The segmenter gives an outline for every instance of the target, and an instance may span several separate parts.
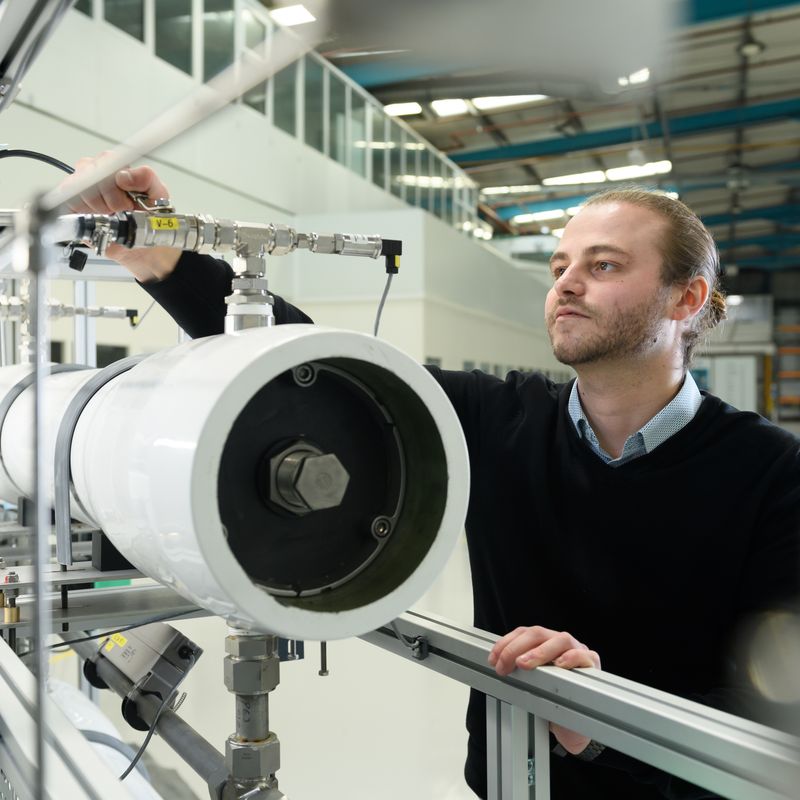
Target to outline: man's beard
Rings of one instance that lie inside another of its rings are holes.
[[[669,292],[665,291],[639,305],[623,311],[617,310],[603,314],[590,307],[571,303],[560,304],[547,316],[547,326],[555,357],[562,363],[572,366],[594,363],[604,360],[618,360],[642,356],[652,349],[659,340],[664,308]],[[565,323],[574,327],[568,335],[562,333],[557,344],[553,335],[557,311],[565,306],[573,309],[578,313],[584,313],[590,318],[583,322]],[[581,327],[590,329],[584,332]]]

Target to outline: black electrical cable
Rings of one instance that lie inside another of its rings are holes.
[[[94,640],[104,637],[141,627],[152,623],[166,621],[193,613],[198,609],[190,609],[183,612],[166,614],[158,616],[130,625],[88,636],[64,641],[48,646],[48,649]]]
[[[132,759],[136,757],[136,752],[132,746],[124,742],[119,739],[104,732],[88,729],[80,729],[83,736],[90,742],[100,744],[113,749],[121,753],[128,759]],[[137,765],[137,769],[148,782],[152,782],[150,775],[145,765],[141,763]]]
[[[135,624],[85,637],[60,642],[48,646],[47,649],[57,652],[65,652],[71,644],[94,640],[140,627],[158,622],[165,621],[181,617],[194,612],[197,609],[193,609],[182,612],[167,614],[151,618]],[[32,654],[35,650],[29,650],[17,655],[18,658],[22,659]],[[65,650],[59,650],[59,648],[65,648]]]
[[[74,168],[54,157],[39,152],[22,149],[14,149],[10,150],[0,150],[0,158],[17,157],[28,158],[44,162],[50,165],[58,168],[70,174],[74,173]]]
[[[155,732],[156,726],[161,715],[176,694],[176,688],[174,687],[165,697],[158,709],[155,715],[152,723],[142,744],[131,762],[119,778],[120,781],[124,780],[136,766],[139,760],[143,754]]]
[[[388,294],[394,273],[388,273],[387,279],[383,293],[379,305],[374,326],[374,336],[377,337],[379,327],[384,305]]]

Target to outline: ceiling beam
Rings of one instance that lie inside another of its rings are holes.
[[[754,14],[797,4],[797,0],[691,0],[688,4],[687,24],[701,24],[725,18]]]
[[[734,240],[721,240],[716,242],[717,248],[722,251],[743,247],[758,246],[775,251],[781,251],[790,249],[800,247],[800,234],[790,233],[780,233],[776,234],[767,234],[760,236],[751,236],[738,238]]]
[[[569,137],[560,136],[548,139],[459,153],[448,153],[450,159],[459,164],[468,164],[485,161],[514,161],[527,158],[568,154],[579,151],[633,143],[642,140],[642,132],[637,126],[627,125],[621,127],[592,131]],[[744,125],[750,125],[800,117],[800,98],[789,99],[682,116],[670,117],[670,133],[673,138],[713,131]],[[660,121],[654,121],[644,124],[647,139],[661,138],[664,132]]]
[[[767,220],[779,220],[796,221],[800,213],[800,204],[788,204],[750,209],[743,209],[735,214],[728,212],[718,214],[700,215],[705,225],[710,227],[728,224],[734,216],[740,221],[760,219]]]

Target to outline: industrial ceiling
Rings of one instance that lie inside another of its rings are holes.
[[[608,186],[614,170],[656,164],[651,170],[667,170],[636,181],[676,193],[700,214],[717,238],[729,290],[771,291],[773,273],[800,270],[800,4],[773,0],[694,0],[681,7],[682,21],[671,30],[656,63],[619,76],[613,93],[601,88],[602,81],[558,80],[558,67],[538,73],[471,67],[468,58],[453,59],[453,48],[446,49],[451,68],[403,48],[377,53],[338,41],[323,54],[384,103],[417,102],[421,112],[403,119],[468,172],[482,189],[481,212],[498,236],[547,233],[562,227],[568,218],[554,212],[578,205],[588,194]],[[572,47],[586,48],[561,22],[551,35],[553,47],[565,53],[564,63],[576,63]],[[472,98],[540,94],[547,96],[482,111]],[[620,52],[619,35],[612,42],[598,32],[591,55],[599,62]],[[461,112],[441,117],[432,102],[443,99],[466,99]],[[622,35],[632,43],[645,38],[641,19],[632,19]],[[592,21],[573,17],[572,29],[592,36]],[[547,185],[571,175],[567,185]]]

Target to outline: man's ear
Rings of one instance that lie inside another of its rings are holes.
[[[699,313],[707,302],[709,294],[709,285],[707,279],[702,276],[697,276],[684,286],[675,287],[673,295],[672,312],[670,318],[677,321],[691,319]]]

